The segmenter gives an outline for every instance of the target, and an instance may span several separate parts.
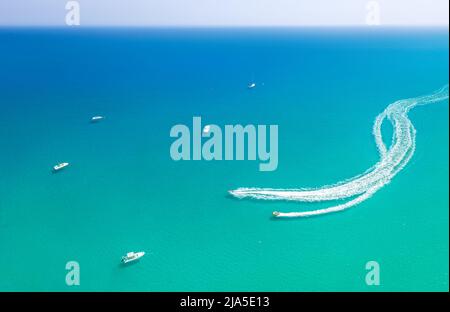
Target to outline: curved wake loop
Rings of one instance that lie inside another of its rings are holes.
[[[274,217],[307,217],[341,211],[356,205],[368,199],[376,192],[391,181],[394,176],[404,168],[414,154],[416,131],[408,116],[408,112],[416,106],[429,104],[447,100],[449,96],[449,86],[447,85],[429,95],[397,101],[391,104],[380,114],[376,117],[373,128],[373,133],[380,156],[380,160],[363,174],[332,185],[315,188],[293,189],[249,188],[240,188],[228,192],[238,198],[249,198],[261,200],[278,200],[304,202],[318,202],[354,198],[342,204],[323,209],[301,212],[273,212]],[[381,126],[386,119],[392,124],[393,130],[392,144],[388,149],[384,144],[381,132]]]

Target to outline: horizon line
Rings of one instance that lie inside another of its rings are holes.
[[[227,28],[231,29],[244,28],[294,28],[298,29],[301,28],[324,28],[328,29],[337,28],[358,28],[369,29],[392,28],[403,28],[401,29],[410,28],[414,29],[421,28],[437,28],[450,30],[449,24],[425,24],[421,25],[413,24],[408,25],[406,24],[385,24],[377,25],[355,24],[322,25],[317,24],[303,25],[192,25],[188,24],[172,25],[135,25],[133,24],[125,25],[103,24],[105,25],[95,24],[76,25],[54,24],[31,25],[11,24],[0,24],[0,28],[138,28],[179,29],[183,28],[188,29],[194,29],[198,28],[207,29]]]

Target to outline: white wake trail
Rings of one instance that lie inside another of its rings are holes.
[[[368,199],[377,191],[390,182],[393,177],[404,168],[414,154],[416,131],[408,116],[408,112],[416,106],[429,104],[447,100],[449,96],[449,86],[447,85],[429,95],[397,101],[391,104],[381,113],[376,117],[373,128],[373,133],[380,156],[380,160],[363,174],[334,184],[315,188],[293,189],[249,188],[240,188],[228,192],[238,198],[250,198],[264,200],[277,200],[305,202],[316,202],[354,198],[344,203],[327,208],[302,212],[273,212],[275,217],[304,217],[325,214],[344,210],[356,205]],[[393,130],[392,142],[389,148],[384,144],[381,129],[383,123],[386,119],[392,124]]]

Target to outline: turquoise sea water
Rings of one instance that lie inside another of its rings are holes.
[[[449,131],[448,102],[415,108],[409,115],[417,130],[416,152],[406,168],[372,198],[345,212],[305,219],[273,220],[271,212],[315,209],[324,205],[240,200],[227,196],[227,190],[243,186],[288,188],[322,186],[361,174],[379,159],[372,133],[374,117],[395,100],[427,94],[448,83],[448,30],[444,29],[228,29],[0,29],[0,290],[45,291],[407,291],[448,291]],[[201,116],[206,124],[279,124],[279,166],[275,172],[260,172],[256,161],[173,161],[169,154],[171,126],[181,123],[191,125],[193,116]],[[372,259],[380,263],[381,285],[377,287],[365,285],[365,264]],[[67,261],[79,261],[81,272],[80,286],[69,287],[65,283]],[[140,262],[126,267],[119,265],[120,256],[130,250],[148,252]],[[65,161],[72,164],[61,173],[51,174],[52,165]],[[95,115],[107,116],[101,123],[91,124],[88,120]],[[253,80],[258,86],[251,91],[245,86]]]

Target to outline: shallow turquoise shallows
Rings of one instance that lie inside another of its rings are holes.
[[[0,33],[0,291],[412,291],[449,291],[449,247],[449,136],[448,101],[415,108],[408,114],[417,131],[416,149],[412,159],[397,176],[370,199],[344,212],[303,219],[278,220],[271,217],[273,211],[307,211],[328,205],[232,199],[226,191],[240,187],[300,188],[324,186],[362,173],[380,159],[371,130],[375,117],[394,101],[427,94],[449,83],[449,48],[448,29],[326,29],[77,29],[4,29]],[[279,125],[279,162],[277,171],[259,172],[258,161],[173,161],[170,156],[170,128],[177,124],[191,125],[193,116],[200,116],[205,124]],[[66,262],[77,261],[80,266],[80,286],[66,286]],[[377,261],[380,266],[380,286],[366,285],[366,262]],[[146,255],[138,262],[124,267],[119,259],[129,251],[146,251]],[[71,165],[55,175],[50,169],[62,161]],[[90,123],[91,116],[106,116],[100,123]],[[383,128],[389,144],[392,129]],[[257,84],[252,90],[246,88],[251,81]]]

